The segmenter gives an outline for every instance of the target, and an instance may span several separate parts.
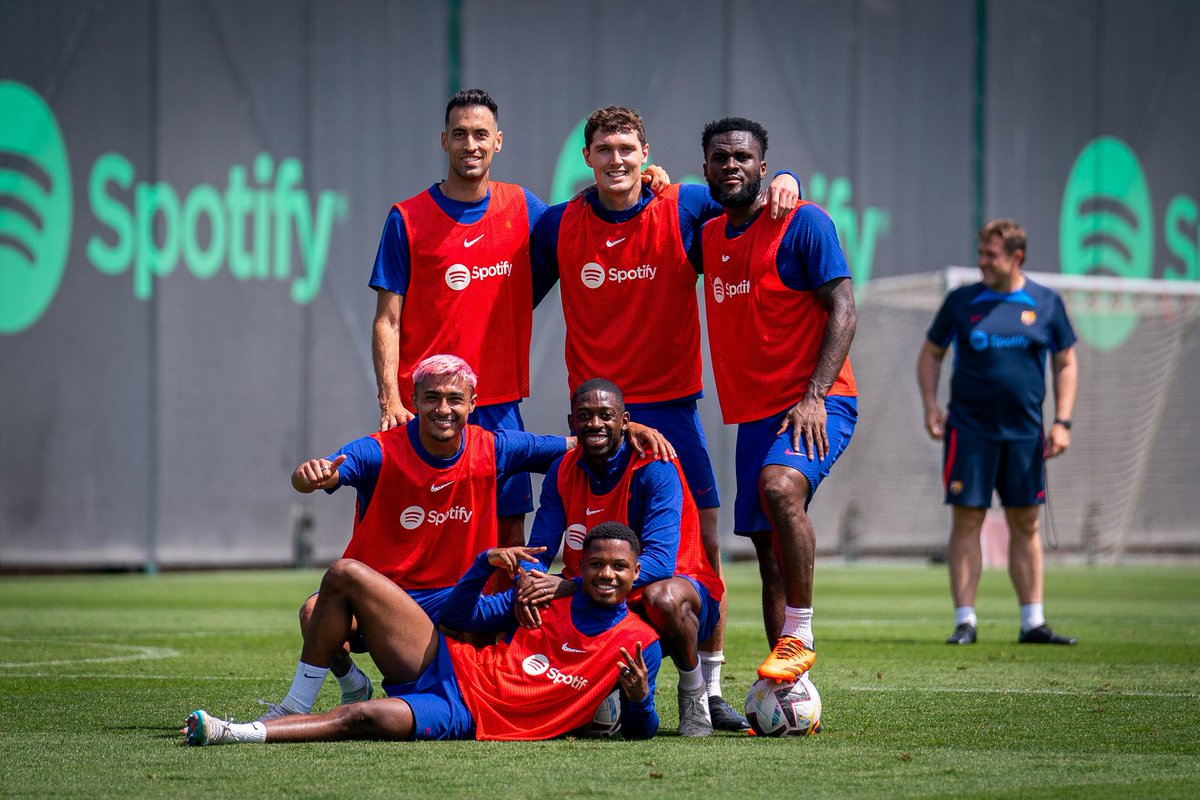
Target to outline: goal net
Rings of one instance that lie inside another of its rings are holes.
[[[1070,450],[1048,463],[1048,507],[1042,515],[1043,535],[1063,551],[1099,561],[1200,552],[1200,420],[1200,339],[1193,334],[1200,305],[1200,283],[1026,272],[1031,279],[1060,291],[1078,336],[1079,388]],[[951,267],[938,272],[880,279],[867,284],[858,295],[858,328],[851,356],[860,392],[860,418],[854,440],[812,508],[822,552],[836,550],[845,556],[938,554],[946,544],[950,514],[942,502],[941,444],[927,437],[915,377],[916,357],[928,326],[947,291],[980,278],[975,268]],[[946,357],[938,390],[943,407],[947,398],[952,357]],[[1053,417],[1052,392],[1048,379],[1046,419]]]

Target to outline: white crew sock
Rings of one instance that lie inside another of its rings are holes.
[[[688,694],[703,694],[705,686],[701,665],[697,665],[698,666],[690,670],[678,669],[679,675],[679,686],[680,690]]]
[[[962,606],[955,608],[956,626],[966,623],[977,628],[977,619],[974,606]]]
[[[329,669],[313,666],[300,661],[298,665],[290,689],[281,704],[287,710],[293,713],[310,713]]]
[[[812,607],[804,608],[797,608],[785,605],[785,618],[783,628],[781,632],[781,637],[798,637],[807,648],[813,649],[812,619],[813,611]]]
[[[369,682],[368,678],[355,663],[351,662],[351,667],[348,672],[344,675],[339,676],[335,675],[336,680],[343,695],[350,695],[364,691]]]
[[[1043,602],[1020,605],[1021,632],[1024,632],[1045,624]]]
[[[255,721],[246,723],[229,723],[228,728],[235,743],[266,743],[266,726],[261,722]]]
[[[704,650],[699,652],[700,665],[705,683],[707,687],[707,692],[710,697],[722,697],[721,676],[721,670],[725,660],[722,650],[709,652]]]

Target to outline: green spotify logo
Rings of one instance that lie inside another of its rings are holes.
[[[224,268],[238,281],[272,281],[288,288],[291,301],[301,306],[312,302],[320,290],[328,262],[334,226],[348,217],[347,197],[335,191],[310,192],[303,188],[304,166],[295,158],[276,159],[269,153],[258,153],[251,166],[230,165],[224,189],[202,182],[183,192],[166,181],[139,181],[134,163],[119,153],[107,152],[96,158],[85,181],[91,221],[102,228],[88,235],[82,254],[96,271],[114,277],[131,274],[132,296],[144,302],[152,297],[158,281],[169,278],[181,264],[197,280],[211,280]],[[52,110],[36,92],[18,82],[0,80],[0,335],[22,332],[40,319],[55,296],[63,276],[72,237],[73,197],[68,158],[62,134]]]
[[[0,80],[0,334],[16,333],[30,326],[40,318],[57,292],[64,270],[69,247],[72,218],[72,196],[69,164],[61,132],[53,113],[38,94],[18,82]]]
[[[1200,238],[1196,234],[1199,215],[1197,199],[1180,193],[1167,202],[1161,230],[1168,261],[1156,270],[1155,265],[1156,228],[1149,185],[1137,155],[1123,140],[1105,135],[1090,142],[1077,157],[1067,181],[1060,212],[1060,261],[1063,274],[1084,275],[1093,274],[1135,279],[1160,277],[1165,280],[1200,281]],[[1081,312],[1074,315],[1081,337],[1100,350],[1111,350],[1121,345],[1137,326],[1138,319],[1135,313],[1112,311],[1104,313]]]
[[[1060,213],[1060,261],[1063,274],[1099,274],[1128,278],[1150,278],[1152,273],[1154,249],[1153,209],[1148,184],[1136,154],[1122,141],[1112,137],[1101,137],[1090,142],[1077,158],[1067,181]],[[1137,325],[1137,314],[1096,314],[1080,313],[1075,315],[1081,336],[1099,349],[1110,350],[1121,344]]]

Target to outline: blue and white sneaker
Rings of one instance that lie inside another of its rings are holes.
[[[199,746],[232,742],[233,738],[230,729],[230,723],[214,717],[204,710],[196,710],[189,715],[183,730],[186,745]]]

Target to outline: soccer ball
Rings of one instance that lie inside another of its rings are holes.
[[[615,690],[602,701],[596,711],[592,721],[577,732],[581,736],[591,738],[600,738],[612,736],[619,731],[621,722],[621,704],[619,690]]]
[[[815,686],[806,674],[794,683],[760,679],[751,688],[745,702],[745,714],[755,733],[761,736],[807,735],[820,732],[821,725],[822,702]]]

